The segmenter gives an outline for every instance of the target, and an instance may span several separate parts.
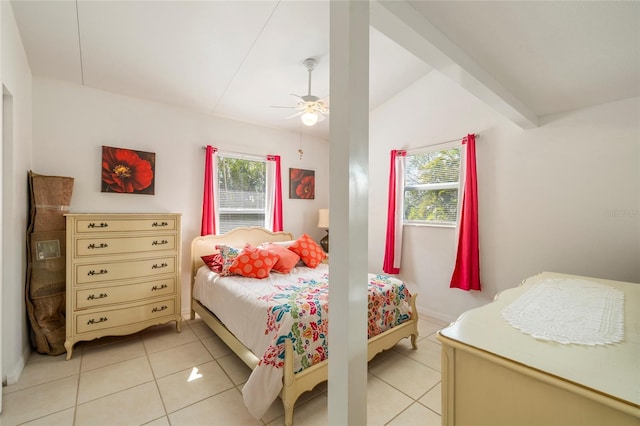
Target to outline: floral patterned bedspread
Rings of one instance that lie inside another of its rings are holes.
[[[291,339],[295,355],[294,371],[297,372],[325,360],[328,356],[328,272],[312,278],[301,276],[296,284],[273,285],[275,292],[259,297],[268,306],[263,334],[272,336],[271,343],[243,389],[245,403],[253,415],[260,418],[279,394],[282,384],[285,340]],[[384,275],[369,274],[368,295],[368,334],[369,338],[381,333],[409,319],[411,315],[409,301],[410,293],[403,282],[395,278]]]

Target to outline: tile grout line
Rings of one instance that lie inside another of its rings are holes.
[[[145,340],[140,332],[140,337],[141,341],[144,351],[146,360],[152,375],[154,383],[160,399],[164,412],[164,417],[166,417],[168,423],[171,424],[169,419],[168,412],[166,405],[158,384],[156,375],[150,360],[149,353],[145,344]],[[153,419],[149,421],[155,421]],[[162,418],[163,416],[157,417]]]
[[[156,379],[156,384],[165,409],[165,416],[170,426],[171,422],[169,416],[171,414],[188,408],[194,405],[202,402],[210,398],[214,397],[237,387],[234,382],[216,358],[208,349],[202,341],[202,339],[194,330],[189,323],[189,328],[197,339],[197,341],[201,343],[204,348],[210,355],[212,359],[229,380],[232,385],[232,387],[223,390],[215,394],[211,395],[199,400],[192,402],[181,408],[170,413],[168,411],[164,405],[164,400],[158,384]],[[193,343],[194,342],[189,342],[185,344]],[[182,346],[183,345],[179,345],[175,347]],[[153,373],[154,377],[155,379],[155,373]],[[176,373],[172,373],[168,375],[175,374]],[[184,320],[183,323],[187,323]],[[146,346],[145,349],[146,352]]]
[[[82,377],[82,369],[84,357],[85,349],[84,347],[81,347],[79,353],[80,351],[80,360],[78,368],[78,379],[76,387],[76,392],[74,404],[73,409],[73,414],[72,425],[76,425],[77,414],[78,402],[80,390],[80,384]],[[77,350],[79,348],[76,348],[76,352]]]

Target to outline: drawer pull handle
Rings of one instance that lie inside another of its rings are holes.
[[[152,313],[160,312],[169,308],[165,305],[164,305],[160,307],[161,308],[155,307],[152,309]]]
[[[89,271],[87,275],[91,276],[96,275],[107,274],[108,272],[109,271],[105,269],[101,269],[97,272],[93,270]]]
[[[87,300],[91,300],[100,299],[108,297],[109,296],[105,293],[101,293],[97,296],[93,294],[92,294],[87,297]]]
[[[167,240],[163,240],[159,241],[155,240],[152,243],[152,245],[163,245],[168,244],[168,241]]]
[[[151,291],[156,291],[164,289],[168,287],[167,284],[163,284],[159,286],[155,285],[152,287]]]
[[[93,223],[89,223],[87,227],[91,229],[94,228],[105,228],[109,226],[108,223],[101,223],[97,224],[92,222]]]
[[[159,269],[163,268],[168,267],[168,264],[163,262],[162,264],[158,265],[159,264],[154,264],[152,267],[152,269]]]
[[[169,225],[168,222],[163,221],[161,222],[153,222],[152,227],[165,227]]]
[[[107,248],[108,246],[108,244],[107,243],[93,244],[93,243],[88,245],[88,249],[96,249]]]
[[[91,319],[87,322],[87,325],[97,324],[102,322],[106,322],[108,320],[107,317],[101,317],[99,320]]]

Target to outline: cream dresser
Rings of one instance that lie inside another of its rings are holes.
[[[545,272],[528,279],[521,285],[500,293],[493,303],[466,312],[455,322],[439,332],[438,337],[442,344],[442,424],[446,425],[535,426],[558,425],[607,426],[640,425],[640,284],[629,283]],[[535,284],[545,279],[566,279],[580,278],[615,288],[624,293],[624,340],[619,343],[595,346],[564,344],[536,339],[513,327],[502,317],[502,311]]]
[[[181,216],[177,214],[66,214],[66,340],[67,360],[71,358],[74,344],[79,341],[86,341],[109,335],[122,335],[134,333],[150,326],[176,320],[176,331],[181,332],[180,275]]]

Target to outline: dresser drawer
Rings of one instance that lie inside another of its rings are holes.
[[[134,231],[134,232],[145,231],[157,231],[176,230],[176,221],[175,217],[159,217],[155,218],[123,218],[83,219],[77,219],[75,222],[75,233],[80,234],[92,233]]]
[[[158,279],[141,283],[125,285],[104,286],[99,288],[75,290],[75,309],[86,309],[104,305],[128,302],[135,300],[142,300],[163,295],[175,294],[176,284],[176,277],[170,277],[163,279]]]
[[[175,303],[175,298],[167,298],[169,299],[160,300],[137,306],[86,313],[76,315],[76,333],[82,333],[89,332],[133,324],[154,318],[166,316],[174,314],[176,310]]]
[[[75,264],[75,284],[80,284],[95,283],[128,278],[153,277],[165,274],[171,274],[176,272],[176,256],[166,256],[149,259],[145,259],[130,261],[83,264]]]
[[[163,234],[140,237],[107,237],[79,238],[75,241],[75,249],[74,253],[76,257],[87,256],[93,256],[142,252],[169,250],[176,250],[176,238],[175,234]]]

